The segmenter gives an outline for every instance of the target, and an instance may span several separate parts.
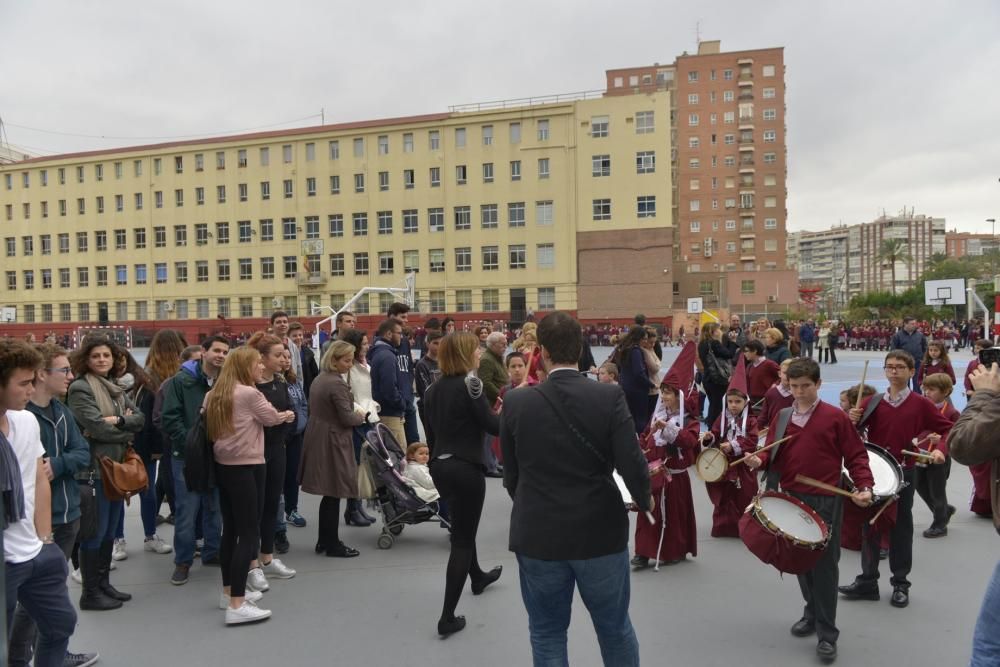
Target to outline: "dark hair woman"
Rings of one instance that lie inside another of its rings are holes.
[[[107,610],[121,607],[123,601],[131,600],[131,595],[119,591],[110,584],[109,578],[114,538],[123,505],[121,500],[112,501],[104,494],[99,461],[105,456],[116,462],[122,462],[128,445],[143,427],[146,418],[123,389],[116,384],[110,374],[114,366],[114,344],[106,338],[92,337],[85,339],[71,361],[72,369],[77,379],[68,388],[67,403],[91,448],[91,468],[78,477],[92,485],[83,491],[94,493],[97,528],[95,534],[80,538],[80,568],[84,584],[79,607],[85,610]]]
[[[723,410],[723,400],[730,378],[717,375],[715,371],[717,365],[709,361],[709,356],[714,356],[717,361],[722,362],[731,361],[734,355],[722,342],[722,333],[721,326],[715,322],[703,324],[701,336],[698,346],[698,357],[705,370],[702,375],[704,388],[709,402],[708,414],[705,419],[709,425],[713,424]]]
[[[611,359],[619,367],[619,383],[625,394],[627,403],[634,422],[635,431],[638,435],[643,432],[648,424],[650,415],[649,398],[650,389],[655,389],[656,385],[650,379],[646,358],[642,345],[648,334],[643,326],[634,326],[618,344]]]
[[[471,578],[473,594],[478,594],[500,577],[502,567],[497,567],[487,573],[481,569],[477,558],[475,541],[485,496],[485,473],[483,453],[484,432],[494,435],[499,434],[499,420],[488,404],[481,381],[475,375],[482,353],[478,338],[467,331],[446,335],[441,341],[438,356],[442,377],[432,384],[425,393],[428,436],[434,439],[434,458],[430,463],[430,471],[436,487],[450,508],[452,533],[442,613],[438,623],[438,634],[449,635],[465,628],[465,618],[454,614],[466,579]]]

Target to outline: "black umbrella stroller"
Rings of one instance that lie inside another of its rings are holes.
[[[361,462],[373,482],[375,494],[383,520],[382,530],[376,543],[379,549],[391,549],[396,536],[400,535],[405,525],[415,525],[433,520],[438,521],[444,526],[450,528],[448,521],[441,516],[436,502],[428,503],[417,496],[415,492],[405,481],[402,474],[406,467],[405,454],[390,430],[384,425],[379,423],[366,434],[362,449]]]

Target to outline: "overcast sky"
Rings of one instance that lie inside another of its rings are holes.
[[[9,141],[39,155],[150,142],[161,138],[318,124],[321,107],[328,123],[444,111],[453,104],[604,88],[604,69],[670,62],[683,51],[696,52],[696,25],[703,39],[721,39],[723,51],[784,46],[787,71],[789,230],[822,229],[839,222],[856,223],[912,206],[917,212],[947,218],[949,228],[988,233],[986,218],[1000,218],[1000,3],[994,0],[854,2],[819,0],[622,1],[547,0],[366,2],[219,0],[157,2],[52,0],[45,2],[0,0],[3,43],[0,55],[0,111]]]

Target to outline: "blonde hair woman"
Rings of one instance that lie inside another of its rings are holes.
[[[255,386],[264,371],[260,353],[252,347],[241,347],[229,353],[215,383],[204,399],[204,406],[208,437],[213,443],[223,525],[220,548],[220,558],[223,586],[220,606],[226,609],[226,625],[233,625],[263,620],[271,616],[270,610],[260,609],[253,602],[262,596],[257,591],[252,598],[246,595],[246,582],[251,561],[255,558],[259,537],[259,519],[263,510],[266,469],[264,455],[264,427],[293,422],[296,414],[291,410],[278,412]]]
[[[776,363],[780,364],[787,359],[792,357],[784,340],[784,336],[780,329],[772,327],[765,330],[762,337],[765,344],[765,356]]]
[[[359,555],[358,551],[344,544],[339,538],[339,517],[340,499],[357,497],[357,464],[354,453],[353,428],[366,422],[366,413],[363,408],[357,407],[349,385],[344,376],[350,372],[354,363],[355,346],[343,340],[335,340],[321,358],[320,373],[311,386],[309,400],[309,420],[303,437],[303,452],[298,474],[302,490],[307,493],[322,496],[319,509],[318,540],[314,551],[332,557],[349,558]]]
[[[438,355],[442,377],[429,387],[425,395],[428,436],[434,440],[434,457],[429,466],[435,485],[448,505],[451,515],[451,550],[447,568],[444,604],[437,631],[444,636],[460,631],[465,627],[465,618],[454,614],[466,579],[471,578],[472,593],[478,594],[500,577],[501,567],[496,567],[488,573],[479,568],[475,541],[485,496],[484,449],[482,445],[485,433],[499,435],[499,420],[488,404],[481,381],[475,375],[482,353],[478,338],[471,333],[448,334],[441,342]]]

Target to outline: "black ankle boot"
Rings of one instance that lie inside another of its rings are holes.
[[[117,609],[122,606],[122,602],[106,595],[100,587],[100,577],[99,570],[100,552],[81,549],[79,553],[80,569],[83,580],[80,606],[81,610],[95,610],[100,611]]]
[[[361,516],[370,523],[376,523],[376,517],[368,514],[365,510],[364,505],[364,501],[359,499],[355,499],[358,511]]]
[[[113,551],[113,541],[106,541],[101,543],[99,554],[98,568],[99,586],[102,592],[107,596],[113,599],[124,602],[132,599],[131,594],[120,592],[112,586],[109,580],[109,574]]]
[[[369,526],[374,522],[366,520],[359,510],[359,502],[355,499],[347,499],[347,508],[344,515],[345,523],[348,525],[363,527]]]

